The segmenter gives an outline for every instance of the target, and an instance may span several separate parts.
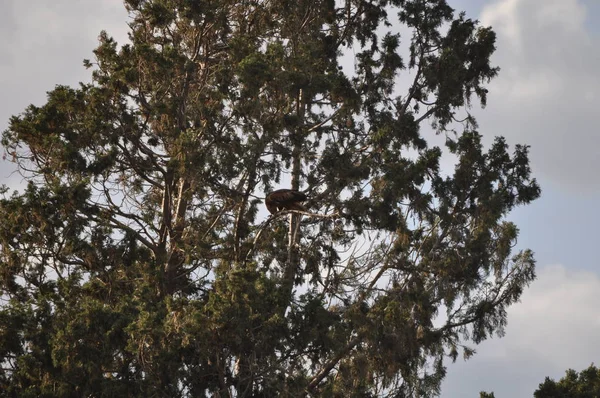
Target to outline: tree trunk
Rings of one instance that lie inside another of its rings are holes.
[[[287,263],[284,272],[282,285],[287,303],[291,302],[293,294],[294,281],[300,264],[299,251],[299,244],[301,237],[300,225],[301,215],[292,213],[289,216],[288,249],[288,254]],[[295,190],[300,190],[302,147],[304,136],[304,120],[306,105],[302,89],[298,92],[297,101],[297,125],[292,137],[293,148],[292,153],[292,173],[291,188]]]

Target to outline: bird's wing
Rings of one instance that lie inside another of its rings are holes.
[[[304,201],[307,199],[305,194],[294,190],[285,189],[281,189],[268,194],[266,200],[275,202],[279,203],[298,202]]]

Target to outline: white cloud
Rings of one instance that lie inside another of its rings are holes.
[[[474,396],[481,390],[492,391],[499,397],[530,397],[547,375],[557,381],[569,367],[579,371],[586,368],[600,357],[600,277],[595,273],[579,270],[571,270],[558,265],[539,268],[538,278],[522,296],[522,302],[509,308],[507,332],[505,338],[486,341],[476,348],[478,352],[471,360],[450,365],[448,378],[442,388],[443,396],[453,397]]]
[[[486,135],[504,135],[513,143],[523,143],[532,145],[531,154],[535,174],[565,187],[581,190],[600,190],[600,174],[596,172],[600,165],[600,157],[597,149],[600,145],[596,116],[599,107],[598,94],[600,87],[600,37],[591,35],[586,29],[587,10],[580,0],[500,0],[484,8],[480,19],[483,25],[492,27],[498,33],[497,50],[493,57],[493,63],[501,67],[500,75],[490,85],[490,96],[487,109],[481,112],[477,111],[482,132]]]

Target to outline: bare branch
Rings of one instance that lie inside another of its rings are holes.
[[[312,378],[307,387],[307,391],[312,394],[317,393],[316,387],[329,373],[337,364],[340,360],[344,357],[362,341],[362,336],[359,335],[352,339],[345,347],[326,363],[316,375]]]
[[[303,215],[314,218],[318,218],[322,219],[329,218],[335,218],[339,217],[339,213],[337,212],[330,214],[323,214],[313,213],[296,210],[284,210],[286,211],[281,211],[272,215],[259,226],[259,230],[253,241],[252,247],[249,250],[245,258],[245,262],[249,261],[250,257],[253,252],[260,237],[262,233],[269,224],[274,220],[279,217],[294,213]]]

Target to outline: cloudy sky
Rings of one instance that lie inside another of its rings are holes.
[[[596,122],[600,108],[600,5],[597,0],[448,0],[456,9],[466,11],[468,16],[494,28],[498,35],[497,51],[492,60],[502,69],[499,77],[491,83],[487,109],[476,112],[482,133],[488,137],[503,135],[513,144],[530,144],[533,170],[543,189],[543,197],[527,207],[516,210],[511,216],[521,229],[519,246],[533,248],[538,260],[538,278],[524,294],[522,302],[509,309],[509,322],[505,338],[489,340],[477,347],[477,355],[467,362],[459,361],[451,366],[442,389],[442,397],[477,397],[480,390],[494,391],[497,397],[530,397],[544,377],[560,378],[568,367],[581,371],[593,362],[600,363],[600,259],[597,253],[600,193],[600,136]],[[23,111],[29,103],[43,105],[46,92],[58,84],[76,85],[80,81],[89,81],[89,72],[82,67],[82,59],[91,58],[100,30],[104,29],[121,42],[126,35],[126,14],[120,0],[79,1],[75,0],[3,0],[0,6],[0,119],[0,129],[5,130],[9,116]],[[21,181],[7,164],[0,164],[0,181],[15,186]]]

